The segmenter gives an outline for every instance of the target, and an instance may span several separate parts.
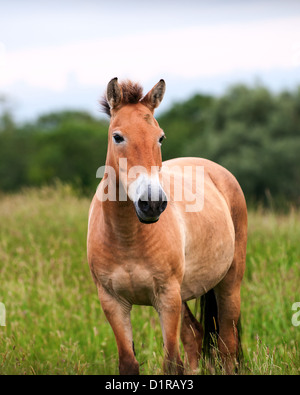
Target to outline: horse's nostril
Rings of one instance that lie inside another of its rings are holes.
[[[150,206],[148,201],[145,201],[140,199],[138,202],[138,205],[141,211],[146,212],[149,210]]]
[[[167,201],[165,200],[161,201],[157,201],[151,202],[139,199],[138,202],[138,206],[141,212],[142,212],[146,215],[153,217],[154,217],[161,214],[166,208],[167,206]]]
[[[151,194],[151,190],[149,190],[149,195],[151,196],[144,197],[146,196],[142,196],[138,199],[137,203],[138,211],[146,218],[158,218],[162,212],[166,209],[167,205],[167,199],[165,194],[161,191],[157,200],[153,199],[155,198],[154,194]]]
[[[161,204],[160,209],[161,213],[166,209],[167,205],[167,200],[164,200]]]

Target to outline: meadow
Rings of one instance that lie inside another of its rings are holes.
[[[0,375],[14,374],[18,375],[113,374],[118,374],[117,349],[112,331],[103,314],[89,270],[86,257],[86,240],[88,211],[90,200],[76,194],[71,187],[58,184],[53,188],[28,189],[16,194],[4,194],[0,196],[0,301],[6,306],[6,327],[0,327]],[[242,289],[242,314],[244,363],[239,373],[264,375],[285,374],[300,375],[300,359],[299,354],[300,326],[292,325],[292,304],[300,301],[299,275],[300,271],[300,211],[291,209],[287,215],[261,209],[249,211],[249,230],[247,266]],[[141,366],[141,374],[162,374],[162,338],[157,313],[150,307],[133,306],[132,320],[136,353]],[[211,374],[203,363],[198,373]],[[214,373],[222,374],[224,370],[220,369]]]

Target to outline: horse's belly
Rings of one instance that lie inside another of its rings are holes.
[[[227,240],[226,243],[221,241],[215,242],[214,248],[206,249],[211,251],[204,251],[197,254],[188,255],[186,258],[184,275],[181,287],[181,294],[183,301],[184,301],[196,298],[204,294],[217,285],[224,277],[228,271],[232,263],[234,254],[234,239],[229,243]]]

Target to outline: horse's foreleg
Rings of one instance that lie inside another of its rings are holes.
[[[183,374],[183,364],[180,357],[179,344],[181,313],[181,308],[182,302],[179,287],[163,287],[163,289],[158,296],[159,297],[158,310],[162,329],[165,355],[163,365],[165,374]]]
[[[98,291],[100,302],[106,317],[112,328],[116,339],[119,356],[119,373],[122,375],[134,375],[139,374],[139,365],[135,357],[133,347],[132,328],[130,318],[131,305],[126,303],[120,303],[120,301],[106,291],[100,286],[98,286]]]
[[[181,338],[188,361],[189,366],[191,370],[195,371],[198,367],[202,346],[203,330],[202,326],[196,319],[191,312],[186,302],[182,304],[182,317],[181,334]]]

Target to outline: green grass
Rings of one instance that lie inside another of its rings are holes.
[[[6,327],[0,327],[0,374],[118,374],[118,361],[116,345],[112,331],[103,314],[89,270],[86,257],[86,236],[89,199],[79,198],[66,185],[53,188],[32,189],[16,195],[0,195],[0,300],[6,307]],[[300,211],[293,211],[284,216],[256,211],[249,214],[249,236],[247,266],[242,292],[242,303],[243,345],[245,357],[244,374],[300,374],[299,348],[300,326],[294,327],[291,322],[293,302],[300,301],[299,288],[300,258]],[[157,313],[150,307],[133,306],[132,317],[135,346],[142,374],[162,374],[162,338]],[[209,373],[205,367],[202,372]]]

